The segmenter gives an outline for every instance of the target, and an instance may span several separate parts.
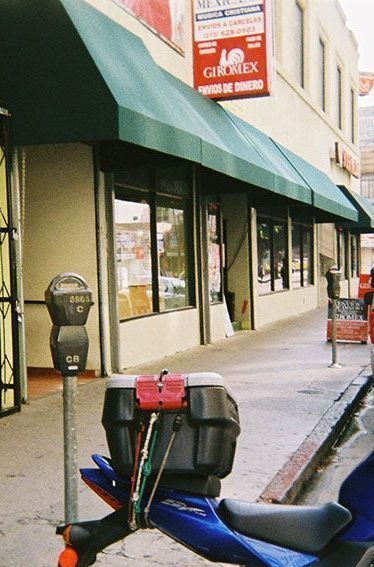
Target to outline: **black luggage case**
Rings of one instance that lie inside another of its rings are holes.
[[[185,388],[185,398],[182,409],[161,409],[159,413],[157,442],[152,464],[152,474],[158,471],[171,435],[175,418],[178,413],[182,415],[182,424],[176,436],[163,473],[163,479],[167,481],[176,477],[190,479],[193,483],[193,477],[198,477],[202,480],[211,477],[223,478],[231,472],[236,446],[236,439],[240,430],[237,404],[220,375],[215,373],[194,373],[180,376]],[[102,422],[106,431],[106,435],[113,466],[117,472],[128,478],[133,473],[136,436],[141,424],[149,421],[151,411],[142,409],[137,394],[137,384],[139,376],[113,375],[107,382]],[[167,374],[163,380],[169,380]]]

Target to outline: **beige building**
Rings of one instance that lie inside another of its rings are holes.
[[[370,201],[370,206],[373,207],[374,193],[374,108],[373,106],[359,108],[360,140],[361,164],[361,195]],[[373,236],[370,232],[361,236],[361,247],[362,273],[369,273],[374,264],[374,245]]]
[[[24,288],[24,318],[19,317],[18,332],[28,367],[51,367],[48,343],[51,324],[44,304],[44,292],[51,278],[61,271],[76,271],[86,278],[93,290],[94,302],[88,325],[90,344],[88,367],[101,375],[227,337],[234,328],[253,330],[279,319],[295,315],[325,304],[325,270],[339,262],[343,274],[342,295],[353,294],[358,279],[358,237],[348,228],[358,221],[357,209],[337,186],[357,191],[357,46],[336,0],[276,0],[274,8],[274,89],[271,97],[220,102],[209,101],[193,90],[192,2],[165,0],[155,16],[149,4],[116,0],[48,0],[38,6],[4,3],[0,9],[0,33],[8,38],[4,47],[5,72],[0,85],[3,106],[10,109],[13,138],[13,188],[18,196],[20,244],[17,250],[20,300]],[[25,397],[27,380],[20,378]],[[11,38],[2,29],[15,30]]]

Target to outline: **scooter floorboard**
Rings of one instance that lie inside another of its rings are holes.
[[[351,542],[334,542],[327,550],[324,558],[318,563],[318,567],[374,567],[374,547],[373,543]]]

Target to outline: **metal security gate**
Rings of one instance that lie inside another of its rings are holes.
[[[9,113],[4,109],[0,108],[0,417],[8,413],[19,410],[21,398],[20,391],[19,361],[16,283],[16,267],[14,249],[14,240],[16,233],[13,227],[12,216],[9,147]]]

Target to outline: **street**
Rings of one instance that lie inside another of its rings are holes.
[[[308,483],[307,489],[301,494],[298,500],[298,504],[317,504],[337,499],[340,485],[354,467],[365,458],[374,447],[374,390],[372,389],[366,398],[361,404],[345,433],[332,451],[328,459],[319,467],[310,483]]]

